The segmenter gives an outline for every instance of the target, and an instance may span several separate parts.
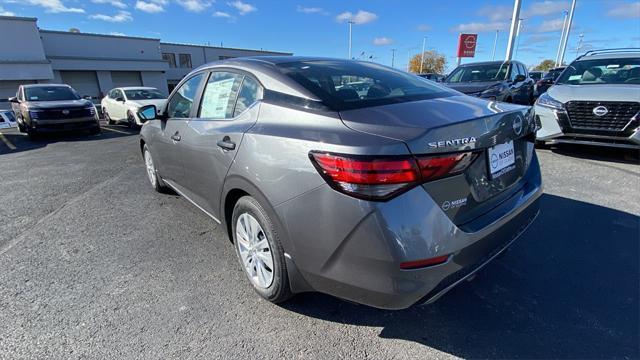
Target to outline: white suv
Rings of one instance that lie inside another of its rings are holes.
[[[591,51],[573,61],[563,72],[552,87],[539,97],[535,104],[536,119],[542,127],[537,134],[537,140],[542,143],[574,143],[638,149],[640,145],[640,49],[612,49],[608,50]]]
[[[127,122],[130,127],[139,127],[143,124],[138,117],[137,112],[140,107],[147,105],[155,105],[158,109],[162,108],[166,100],[166,96],[157,89],[150,87],[122,87],[113,89],[101,100],[102,111],[104,119],[110,124],[114,124],[120,122]]]

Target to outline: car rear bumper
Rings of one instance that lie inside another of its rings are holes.
[[[565,123],[568,118],[564,112],[537,105],[534,108],[536,119],[542,127],[537,133],[537,140],[544,141],[550,143],[563,143],[591,145],[622,148],[640,149],[640,126],[633,129],[627,129],[623,132],[616,134],[603,134],[596,131],[592,133],[582,131],[578,133],[574,131]]]
[[[348,300],[384,309],[403,309],[418,303],[434,301],[462,280],[474,273],[507,247],[532,223],[539,211],[538,198],[543,193],[538,162],[535,156],[525,178],[517,192],[487,213],[462,226],[456,226],[420,186],[388,202],[375,204],[349,199],[328,188],[322,187],[276,209],[287,222],[288,237],[297,240],[286,249],[299,274],[310,289],[323,292]],[[399,267],[401,262],[433,258],[449,254],[446,263],[420,269],[403,270]],[[304,206],[314,205],[336,209],[334,214],[319,216],[320,209],[305,211]],[[308,218],[314,214],[317,224],[310,224]],[[350,229],[343,224],[353,222]]]

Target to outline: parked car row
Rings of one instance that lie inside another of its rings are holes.
[[[71,86],[64,84],[28,84],[19,86],[15,97],[9,99],[12,109],[13,116],[20,131],[26,133],[32,138],[44,133],[75,130],[79,131],[86,130],[94,134],[100,132],[99,115],[95,105],[91,101],[80,96]],[[167,99],[158,89],[147,87],[125,87],[111,90],[101,103],[101,110],[106,121],[110,124],[126,121],[130,127],[138,127],[142,125],[136,114],[138,109],[142,106],[150,104],[160,105]]]

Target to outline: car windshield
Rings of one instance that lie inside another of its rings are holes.
[[[360,108],[402,102],[421,100],[454,95],[452,91],[417,76],[377,64],[366,62],[331,60],[314,60],[310,61],[300,61],[277,64],[281,71],[300,84],[319,98],[328,106],[336,110],[342,110]]]
[[[466,65],[456,68],[449,76],[445,82],[449,83],[482,82],[497,81],[505,80],[506,78],[508,68],[508,64],[502,63],[497,63],[493,64]]]
[[[534,80],[540,80],[542,77],[542,73],[538,72],[530,72],[530,77]]]
[[[27,87],[24,89],[25,95],[25,99],[28,101],[54,101],[75,100],[79,100],[80,96],[71,88],[66,86],[40,86],[36,87]]]
[[[163,99],[167,98],[161,92],[156,89],[134,89],[132,90],[124,90],[124,91],[128,100],[142,100]]]
[[[611,58],[609,59],[579,60],[569,65],[556,82],[558,84],[581,85],[614,84],[640,84],[640,58]]]

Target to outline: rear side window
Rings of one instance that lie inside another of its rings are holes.
[[[228,119],[233,117],[233,111],[237,92],[243,76],[237,74],[226,72],[212,72],[203,92],[199,114],[199,118],[220,119]]]
[[[452,91],[422,78],[374,63],[336,60],[313,60],[277,64],[282,72],[303,86],[319,98],[328,106],[336,110],[343,110],[441,97],[454,95]]]
[[[170,99],[167,109],[167,116],[170,118],[188,118],[196,95],[204,74],[199,74],[184,82]]]
[[[239,115],[259,99],[262,97],[262,89],[260,85],[253,79],[245,75],[238,97],[233,115],[234,117]]]

